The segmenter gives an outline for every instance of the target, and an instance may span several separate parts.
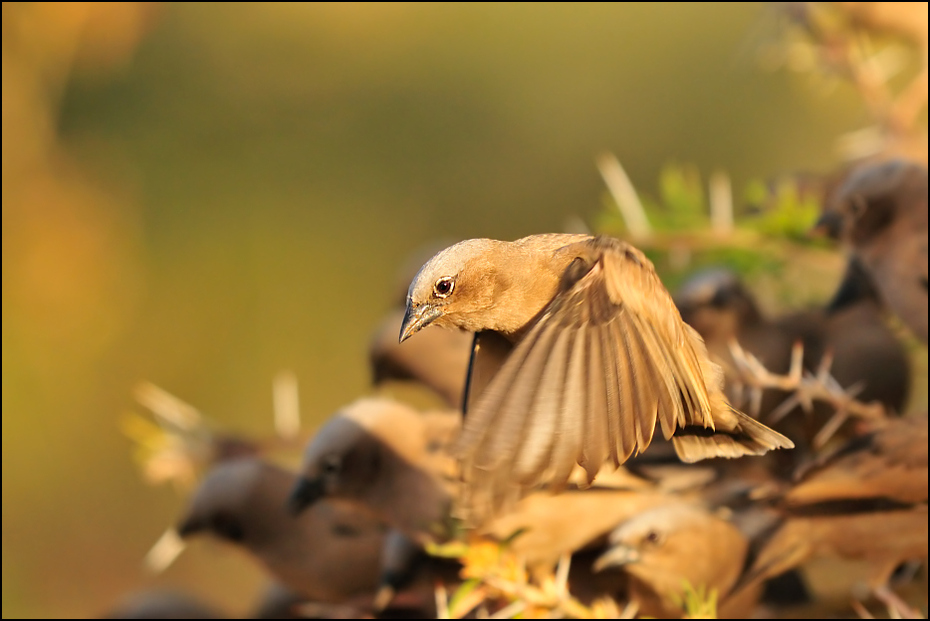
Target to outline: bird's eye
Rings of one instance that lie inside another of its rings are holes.
[[[868,201],[862,196],[857,194],[853,196],[850,202],[850,211],[854,218],[858,218],[864,214],[868,206]]]
[[[454,286],[454,280],[450,277],[443,277],[438,279],[434,285],[434,297],[444,298],[452,293]]]
[[[341,460],[338,456],[332,455],[327,457],[323,460],[322,467],[323,474],[337,474],[341,469]]]
[[[657,545],[661,543],[662,539],[661,534],[655,531],[650,531],[645,538],[645,542],[652,545]]]

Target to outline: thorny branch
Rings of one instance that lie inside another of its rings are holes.
[[[812,412],[814,400],[824,402],[835,408],[835,413],[814,438],[815,446],[820,447],[826,444],[847,419],[851,417],[874,423],[880,423],[887,418],[887,412],[879,402],[863,403],[855,398],[864,387],[860,382],[844,389],[830,373],[834,357],[828,352],[822,359],[816,371],[812,373],[803,369],[803,345],[799,341],[794,344],[789,372],[784,375],[775,374],[766,369],[757,358],[744,350],[735,339],[730,341],[729,346],[738,379],[737,391],[741,394],[749,391],[750,413],[758,417],[764,390],[773,389],[794,393],[769,415],[769,422],[773,423],[780,420],[799,405],[808,414]]]
[[[492,613],[479,610],[479,618],[501,619],[524,618],[634,618],[638,607],[629,605],[622,609],[609,597],[598,598],[589,608],[570,595],[568,581],[571,558],[569,554],[563,555],[553,574],[537,575],[528,571],[522,559],[515,556],[498,543],[487,541],[473,541],[459,559],[463,564],[462,576],[468,580],[450,599],[444,586],[438,584],[435,593],[439,618],[462,618],[490,602],[499,602],[504,605]],[[440,547],[432,552],[445,556]]]

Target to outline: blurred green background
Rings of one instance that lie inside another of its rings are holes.
[[[136,407],[130,392],[139,380],[151,380],[229,427],[260,434],[271,431],[271,378],[286,368],[298,376],[304,422],[311,426],[367,390],[366,346],[370,330],[396,298],[398,268],[412,250],[438,238],[499,237],[563,230],[573,216],[591,223],[606,194],[593,157],[604,149],[615,152],[641,191],[653,192],[661,168],[669,161],[691,162],[703,172],[727,169],[736,187],[786,171],[831,169],[836,163],[835,138],[866,123],[857,94],[841,84],[827,95],[794,73],[761,70],[757,51],[774,29],[762,4],[566,4],[540,5],[288,4],[3,4],[3,617],[97,615],[130,588],[179,583],[237,610],[253,596],[260,576],[247,560],[219,546],[196,546],[158,579],[145,574],[140,559],[178,514],[181,499],[173,489],[147,487],[130,457],[131,444],[119,431],[118,418]]]

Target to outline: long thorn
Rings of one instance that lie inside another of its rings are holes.
[[[651,236],[652,230],[644,209],[633,185],[619,161],[614,154],[605,152],[597,157],[596,163],[608,189],[617,204],[631,237],[642,239]]]

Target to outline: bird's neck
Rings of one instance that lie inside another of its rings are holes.
[[[561,276],[571,257],[549,253],[529,252],[517,245],[512,245],[507,248],[507,259],[496,278],[493,308],[485,315],[486,329],[491,329],[501,334],[512,342],[518,341],[535,321],[543,309],[550,303],[557,293]]]

